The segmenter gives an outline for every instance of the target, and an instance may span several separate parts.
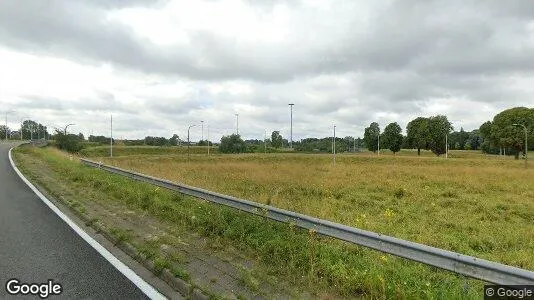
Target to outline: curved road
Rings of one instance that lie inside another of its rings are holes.
[[[0,142],[0,299],[14,297],[7,294],[6,283],[10,278],[16,278],[25,283],[46,283],[50,278],[63,286],[63,293],[59,296],[53,296],[48,299],[64,298],[69,299],[144,299],[148,298],[135,285],[116,269],[62,220],[22,181],[11,167],[8,156],[9,145]]]

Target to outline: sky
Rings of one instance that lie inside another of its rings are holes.
[[[398,122],[404,131],[407,123],[418,116],[447,115],[455,129],[473,130],[502,110],[517,106],[534,107],[534,2],[514,0],[374,1],[352,0],[198,0],[141,1],[137,0],[2,0],[0,4],[0,109],[2,124],[7,114],[9,127],[19,129],[20,120],[30,118],[50,127],[62,128],[70,122],[69,132],[110,136],[110,115],[113,115],[113,137],[133,139],[149,135],[171,137],[174,133],[186,140],[188,128],[191,124],[191,140],[207,139],[218,141],[221,136],[236,132],[239,117],[239,133],[246,139],[260,139],[278,129],[286,139],[290,134],[290,110],[289,103],[293,103],[293,139],[332,136],[332,127],[336,124],[336,135],[363,137],[364,128],[375,121],[383,128],[391,122]]]

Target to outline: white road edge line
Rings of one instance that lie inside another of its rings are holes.
[[[166,298],[140,277],[132,270],[118,259],[104,247],[101,245],[78,226],[68,217],[64,214],[49,200],[28,180],[24,176],[16,166],[12,158],[12,147],[9,151],[9,159],[12,167],[18,175],[49,208],[53,211],[66,223],[82,238],[101,255],[133,283],[147,296],[152,299],[166,299]]]

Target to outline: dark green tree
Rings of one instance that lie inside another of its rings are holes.
[[[530,109],[525,107],[517,107],[505,110],[496,115],[491,123],[490,138],[491,142],[499,147],[510,148],[514,149],[516,159],[518,159],[521,151],[525,152],[524,145],[524,131],[522,127],[513,126],[512,124],[521,124],[526,126],[528,134],[531,138],[534,125],[534,109]],[[488,128],[484,128],[485,132]]]
[[[284,141],[283,137],[280,135],[279,131],[273,131],[271,135],[272,146],[275,148],[279,148],[283,147]]]
[[[372,122],[369,127],[365,128],[364,135],[364,141],[369,151],[377,152],[378,148],[378,140],[380,133],[380,128],[378,123],[374,122]]]
[[[409,147],[414,148],[418,150],[418,155],[420,155],[421,149],[428,150],[429,148],[430,135],[429,126],[429,118],[419,117],[408,123],[407,128],[407,132],[406,143]]]
[[[428,127],[430,140],[429,141],[429,147],[432,152],[438,156],[446,152],[446,136],[450,133],[453,128],[451,123],[448,120],[446,116],[440,115],[436,115],[438,116],[433,116],[428,119]]]
[[[403,141],[402,130],[398,123],[394,122],[389,124],[385,127],[384,131],[381,136],[381,140],[383,144],[383,148],[387,148],[395,154],[396,152],[400,151]]]
[[[56,130],[56,133],[54,137],[56,147],[62,150],[73,153],[73,152],[77,152],[83,149],[83,141],[84,140],[80,139],[80,135],[73,134],[69,134],[65,135],[63,131],[59,130]]]
[[[246,144],[238,134],[233,134],[229,136],[224,136],[221,138],[221,142],[219,146],[219,152],[224,153],[243,153],[247,151],[247,147]]]

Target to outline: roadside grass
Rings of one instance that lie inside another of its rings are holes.
[[[110,194],[115,201],[127,207],[138,209],[178,227],[184,227],[197,232],[224,245],[233,246],[254,257],[260,262],[260,269],[265,277],[275,276],[316,295],[327,293],[347,297],[416,299],[421,298],[452,299],[481,298],[483,282],[466,279],[448,272],[335,240],[318,236],[303,230],[224,207],[215,205],[84,166],[67,155],[54,149],[18,148],[15,153],[17,159],[21,154],[34,156],[46,162],[50,168],[59,173],[74,186],[89,187]],[[411,226],[419,239],[441,243],[443,239],[452,245],[467,245],[471,242],[479,240],[478,247],[474,247],[473,252],[488,253],[484,240],[470,232],[462,232],[463,228],[454,222],[462,222],[446,208],[462,204],[454,196],[456,192],[460,200],[466,201],[456,189],[446,189],[451,193],[448,197],[440,196],[444,191],[433,190],[442,201],[419,199],[415,196],[419,190],[409,186],[400,186],[407,190],[394,195],[400,188],[395,184],[381,188],[373,185],[337,193],[337,185],[328,179],[332,176],[338,180],[350,178],[355,165],[348,170],[342,164],[375,164],[376,172],[392,169],[381,158],[376,162],[364,157],[356,158],[348,156],[340,160],[335,169],[328,166],[327,158],[316,156],[309,157],[276,155],[267,159],[256,155],[244,156],[239,155],[207,160],[197,158],[188,164],[180,157],[166,158],[146,157],[159,164],[161,169],[180,166],[175,173],[194,174],[193,169],[199,171],[202,179],[207,169],[218,179],[226,174],[214,174],[223,171],[239,179],[238,170],[244,166],[249,168],[254,165],[254,171],[247,174],[254,179],[261,169],[271,169],[270,164],[275,164],[277,177],[285,178],[284,171],[294,175],[298,166],[304,164],[308,169],[298,171],[298,181],[309,179],[306,173],[316,169],[318,173],[330,172],[325,185],[308,188],[297,182],[293,191],[291,185],[273,186],[279,188],[277,196],[268,195],[274,205],[281,206],[281,196],[306,200],[311,205],[319,197],[324,210],[336,218],[344,214],[336,214],[335,210],[367,209],[356,214],[359,224],[367,228],[384,223],[383,227],[401,234],[410,233],[406,227],[415,221],[420,223]],[[524,255],[504,256],[515,262],[524,260],[527,264],[531,264],[531,236],[525,235],[524,243],[499,235],[504,239],[510,240],[509,249],[523,248]],[[423,210],[408,216],[402,216],[402,206],[411,206],[408,211],[418,209]],[[427,229],[434,230],[440,226],[445,231],[438,236],[425,234]],[[250,186],[256,187],[251,180],[246,188],[236,191],[250,193]],[[243,279],[254,287],[261,282],[248,278]],[[428,165],[443,166],[442,161],[429,160]],[[164,259],[154,257],[160,266],[168,265]],[[442,218],[426,219],[417,216],[432,218],[442,209]],[[460,208],[466,209],[477,204],[470,202]],[[429,206],[428,201],[436,201],[440,207]],[[347,203],[335,204],[346,200],[347,194],[352,195]],[[300,211],[305,212],[307,206],[300,203]],[[381,180],[387,180],[387,172],[383,172]],[[124,164],[121,158],[111,162]],[[363,180],[377,175],[367,174]],[[361,192],[366,193],[361,198],[356,197]],[[443,201],[454,201],[444,206]],[[515,207],[502,206],[510,210]],[[520,217],[510,220],[521,221]],[[128,161],[134,165],[140,162]],[[215,169],[206,166],[214,164]],[[238,179],[236,185],[244,181]],[[451,224],[449,228],[442,224]],[[374,209],[380,213],[373,214]],[[235,178],[225,178],[229,181]]]
[[[107,158],[97,158],[105,163],[151,175],[286,209],[432,246],[528,269],[534,269],[534,168],[524,169],[522,161],[489,157],[474,151],[453,151],[449,159],[427,156],[417,157],[416,151],[404,151],[402,155],[382,154],[378,157],[369,153],[339,155],[333,167],[331,156],[315,154],[228,155],[211,157],[195,156],[188,162],[184,155],[168,156],[150,156]]]
[[[186,154],[189,152],[191,154],[207,154],[208,148],[207,146],[189,146],[189,151],[187,146],[127,146],[113,145],[113,155],[116,156],[144,155],[165,154]],[[106,156],[110,154],[110,146],[95,146],[85,148],[80,151],[80,155],[85,156]],[[210,146],[210,154],[218,154],[218,147]]]

